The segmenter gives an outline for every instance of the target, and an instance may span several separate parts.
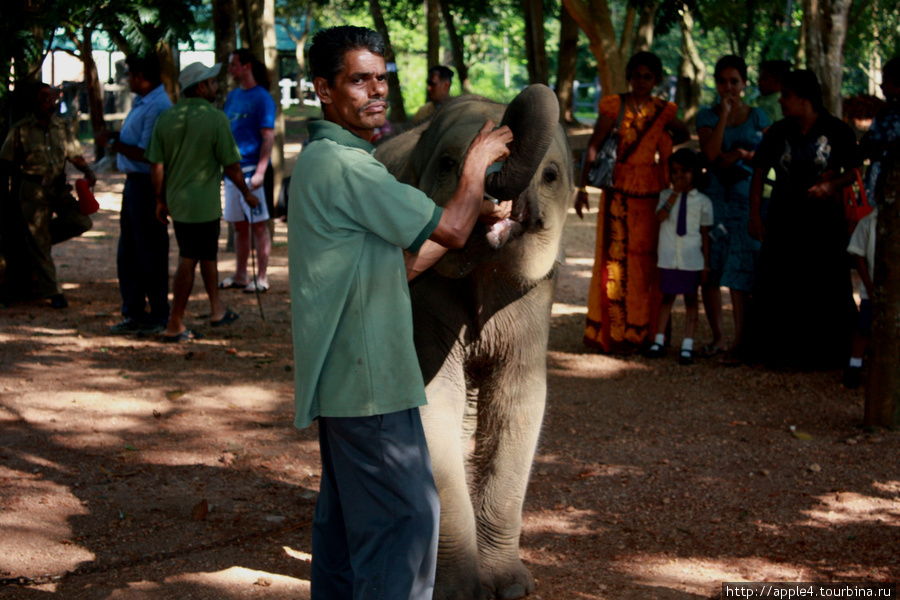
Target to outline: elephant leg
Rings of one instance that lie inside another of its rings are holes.
[[[484,595],[478,576],[478,554],[475,518],[468,490],[465,459],[466,445],[462,435],[466,406],[465,380],[460,361],[448,359],[439,372],[426,387],[428,404],[421,412],[432,461],[434,476],[440,498],[441,510],[439,544],[434,600],[482,600]]]
[[[544,411],[546,395],[545,355],[539,352],[539,360],[520,362],[513,359],[501,368],[492,381],[483,387],[479,405],[473,485],[473,497],[478,534],[480,577],[483,585],[491,597],[503,599],[521,598],[535,591],[534,579],[518,557],[524,499]]]

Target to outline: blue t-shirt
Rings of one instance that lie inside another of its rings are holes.
[[[276,110],[275,103],[268,91],[263,86],[258,85],[247,90],[239,88],[231,92],[228,96],[224,106],[224,111],[230,120],[232,132],[241,154],[241,167],[256,166],[259,160],[260,151],[262,142],[261,129],[274,129]]]

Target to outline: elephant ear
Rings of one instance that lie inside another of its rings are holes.
[[[510,154],[499,172],[490,174],[486,180],[485,187],[487,192],[494,197],[503,200],[517,198],[528,186],[556,134],[559,120],[559,105],[555,94],[550,88],[542,84],[534,84],[524,90],[509,104],[500,125],[508,125],[512,131],[514,138],[510,146]]]

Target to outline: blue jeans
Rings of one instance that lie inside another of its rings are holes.
[[[169,318],[168,288],[169,276],[168,269],[169,239],[167,226],[156,219],[156,199],[149,174],[129,174],[124,187],[120,219],[120,234],[117,258],[117,271],[122,302],[122,315],[141,321],[148,319],[145,310],[148,301],[150,308],[149,320],[153,322],[164,321]]]
[[[316,507],[312,534],[311,600],[431,600],[436,564],[440,506],[418,408],[379,416],[352,418],[318,418],[319,438],[323,468],[320,492]]]

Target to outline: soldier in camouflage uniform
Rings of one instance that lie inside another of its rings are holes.
[[[61,291],[51,253],[51,246],[79,235],[90,229],[92,225],[91,218],[80,213],[77,203],[71,193],[72,187],[66,184],[65,165],[66,159],[84,173],[91,185],[95,184],[96,178],[82,155],[81,144],[76,140],[68,123],[57,112],[58,92],[46,84],[38,84],[33,90],[34,108],[32,114],[13,125],[0,151],[0,158],[11,175],[12,185],[7,205],[3,207],[5,242],[8,250],[13,236],[16,253],[12,256],[7,252],[10,276],[15,262],[25,281],[18,294],[27,296],[36,292],[41,297],[49,298],[54,308],[66,308],[67,302]]]

